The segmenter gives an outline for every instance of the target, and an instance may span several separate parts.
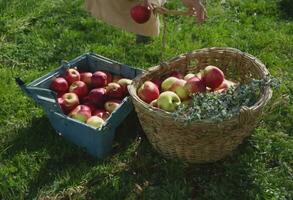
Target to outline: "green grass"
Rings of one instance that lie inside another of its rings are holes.
[[[8,200],[13,199],[131,199],[221,199],[225,200],[230,199],[292,199],[293,193],[292,169],[293,153],[292,133],[293,129],[293,107],[292,103],[293,85],[293,22],[279,8],[279,1],[271,0],[232,0],[220,1],[212,0],[208,1],[209,20],[202,26],[195,25],[193,19],[182,17],[167,17],[167,46],[163,58],[167,59],[194,49],[216,46],[233,47],[252,54],[259,58],[266,64],[272,75],[281,79],[282,83],[280,90],[274,92],[274,100],[282,103],[269,109],[268,113],[253,134],[240,147],[233,156],[217,163],[187,166],[179,162],[166,160],[154,151],[143,135],[139,138],[132,135],[133,131],[126,132],[126,123],[120,127],[113,152],[107,159],[98,161],[57,135],[54,131],[40,107],[38,107],[19,90],[13,78],[19,76],[27,82],[31,81],[49,72],[57,67],[61,60],[69,60],[86,52],[91,51],[130,65],[145,68],[158,64],[161,60],[161,37],[154,38],[153,42],[147,45],[135,45],[135,36],[109,26],[90,17],[83,9],[83,0],[53,0],[49,1],[33,0],[20,1],[16,0],[0,0],[0,154],[0,199]],[[168,4],[170,8],[177,8],[181,5],[178,0]],[[281,6],[289,10],[290,6]]]

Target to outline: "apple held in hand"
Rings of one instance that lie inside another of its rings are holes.
[[[107,98],[108,96],[111,100],[112,98],[121,99],[124,95],[124,91],[122,87],[117,83],[112,83],[114,82],[110,83],[106,86],[106,92]]]
[[[70,68],[71,69],[67,69],[64,75],[64,77],[67,81],[70,86],[73,82],[81,80],[80,79],[80,74],[76,69]]]
[[[141,99],[147,103],[149,103],[154,100],[157,99],[160,93],[159,89],[158,88],[154,83],[150,81],[147,81],[143,83],[144,84],[139,88],[137,93],[140,98]]]
[[[188,99],[189,97],[189,93],[187,89],[185,87],[186,81],[182,79],[179,79],[171,86],[170,91],[172,91],[176,93],[182,101]]]
[[[95,128],[100,128],[105,122],[103,119],[97,116],[93,116],[89,118],[86,122],[87,124]]]
[[[214,66],[207,66],[204,70],[202,79],[207,87],[211,88],[212,90],[215,89],[221,85],[224,80],[224,73],[218,68]]]
[[[69,92],[70,92],[74,93],[78,95],[79,99],[81,99],[87,95],[88,93],[88,88],[86,84],[87,83],[85,83],[82,81],[76,81],[72,83],[69,88]]]
[[[162,82],[161,87],[163,91],[169,91],[174,83],[178,81],[179,79],[175,77],[170,77],[166,79]]]
[[[172,112],[176,110],[177,108],[181,103],[181,101],[177,94],[171,91],[167,91],[162,93],[161,93],[157,100],[157,103],[159,108],[169,112]]]
[[[120,100],[109,100],[111,101],[107,101],[104,106],[105,110],[109,112],[110,113],[114,112],[114,111],[120,106],[121,102]]]
[[[206,92],[206,87],[203,81],[197,77],[196,76],[192,78],[191,78],[186,82],[185,86],[184,86],[187,91],[188,91],[189,95],[193,93]]]
[[[61,77],[60,77],[53,79],[53,80],[50,85],[50,89],[51,89],[56,92],[58,93],[62,93],[67,91],[68,89],[68,82],[66,81],[67,80]]]
[[[101,71],[95,71],[97,72],[93,73],[92,78],[92,87],[94,88],[98,88],[106,86],[108,82],[107,81],[107,74]]]
[[[106,89],[104,88],[95,88],[97,89],[93,89],[89,92],[88,97],[89,102],[90,102],[98,106],[102,106],[104,104],[106,97]]]
[[[62,96],[63,102],[61,106],[62,109],[63,107],[63,110],[66,114],[70,112],[72,110],[77,106],[79,105],[79,100],[78,96],[74,93],[66,93]],[[61,100],[60,103],[62,102]]]
[[[136,5],[132,7],[130,11],[130,15],[135,22],[141,24],[145,23],[150,19],[151,15],[151,11],[150,7],[143,5]]]
[[[91,116],[91,111],[89,107],[84,105],[78,105],[76,108],[69,113],[69,117],[70,117],[77,120],[82,122],[86,122]]]
[[[82,72],[84,73],[80,73],[80,81],[83,81],[88,87],[89,89],[91,87],[92,77],[92,73],[90,72]]]

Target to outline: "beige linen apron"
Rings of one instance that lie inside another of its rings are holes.
[[[95,17],[109,24],[122,29],[126,31],[135,33],[141,35],[150,36],[154,36],[159,35],[160,29],[160,24],[158,16],[151,15],[151,17],[149,21],[143,24],[139,24],[133,21],[130,15],[130,9],[139,2],[132,0],[86,0],[86,9]],[[164,4],[167,0],[149,0],[149,2],[160,6]]]

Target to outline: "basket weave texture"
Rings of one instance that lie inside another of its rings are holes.
[[[221,48],[215,47],[197,50],[189,53],[183,54],[177,57],[152,68],[140,76],[138,76],[128,88],[134,105],[142,127],[149,141],[156,150],[166,157],[172,159],[179,159],[188,163],[200,163],[213,162],[222,159],[231,154],[244,139],[251,134],[252,130],[256,127],[262,113],[263,109],[272,96],[272,89],[268,86],[264,87],[257,102],[252,107],[242,107],[239,114],[229,119],[219,122],[215,122],[207,120],[194,122],[187,124],[180,118],[175,121],[171,113],[153,107],[141,100],[137,94],[137,90],[145,81],[163,77],[171,71],[174,70],[180,71],[185,74],[188,73],[196,73],[203,69],[208,65],[213,65],[219,67],[225,74],[226,78],[242,83],[246,83],[252,79],[262,79],[269,75],[269,73],[264,64],[253,56],[233,48]]]

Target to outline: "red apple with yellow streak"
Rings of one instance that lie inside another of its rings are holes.
[[[80,74],[77,70],[73,68],[68,68],[70,69],[67,69],[64,75],[64,77],[67,81],[69,86],[70,85],[73,83],[73,82],[81,80],[80,79]]]
[[[154,100],[158,98],[160,93],[159,89],[158,88],[154,83],[150,81],[145,81],[138,90],[137,94],[144,102],[149,103]]]
[[[81,81],[76,81],[72,83],[69,88],[69,92],[70,92],[74,93],[78,95],[79,99],[81,99],[87,95],[88,93],[88,88],[85,82]]]
[[[120,106],[121,102],[120,100],[110,100],[106,102],[104,106],[105,110],[109,112],[110,113],[114,112],[119,106]]]
[[[77,120],[82,122],[86,122],[91,116],[91,111],[89,107],[84,105],[78,105],[76,108],[69,113],[69,117],[70,117]]]
[[[212,89],[213,90],[220,86],[223,82],[225,78],[224,75],[224,73],[217,67],[213,66],[209,65],[211,66],[208,66],[204,69],[202,79],[206,86]]]

